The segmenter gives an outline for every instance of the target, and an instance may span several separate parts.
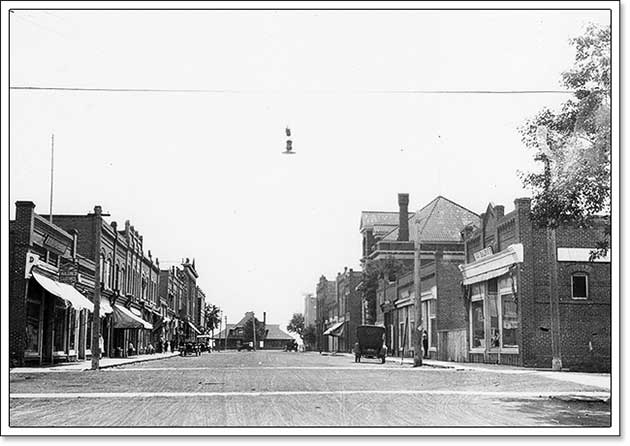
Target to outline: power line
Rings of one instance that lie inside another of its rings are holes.
[[[299,93],[299,92],[288,90],[250,90],[228,89],[172,89],[150,88],[127,88],[83,87],[61,87],[39,86],[10,86],[10,90],[30,91],[93,92],[118,92],[125,93],[129,92],[148,93],[194,93],[217,94],[253,94],[276,93]],[[346,90],[342,91],[326,90],[305,90],[304,93],[319,94],[339,94],[343,93],[358,94],[572,94],[576,91],[568,90]]]

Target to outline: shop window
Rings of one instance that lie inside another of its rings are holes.
[[[493,279],[488,280],[487,285],[488,283],[488,293],[495,293],[498,291],[498,287],[497,278],[493,278]]]
[[[485,338],[484,317],[483,300],[471,302],[471,316],[472,334],[471,338],[472,348],[481,348],[485,346]]]
[[[65,352],[65,338],[66,316],[66,309],[64,305],[57,304],[55,307],[54,336],[53,337],[53,351],[58,352]]]
[[[30,353],[40,354],[40,330],[41,308],[41,302],[36,300],[29,299],[27,302],[26,315],[27,313],[26,328],[26,351]]]
[[[68,342],[68,349],[72,351],[76,350],[76,327],[77,317],[76,319],[77,312],[71,307],[68,312],[68,333],[69,337]]]
[[[517,305],[516,300],[513,294],[510,294],[501,296],[502,316],[502,347],[517,347],[516,333],[518,326],[518,322]]]
[[[583,273],[576,273],[572,275],[572,299],[588,299],[588,278],[587,274]]]
[[[93,313],[88,311],[87,316],[86,338],[86,349],[91,351],[92,333]]]
[[[498,307],[497,303],[498,295],[488,295],[488,310],[490,322],[490,348],[496,348],[500,347],[500,341],[499,320]]]

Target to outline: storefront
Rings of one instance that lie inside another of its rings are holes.
[[[115,356],[125,357],[146,352],[143,343],[145,337],[150,337],[153,325],[142,318],[138,313],[142,314],[139,310],[132,307],[128,308],[118,303],[113,306],[112,320],[113,324],[113,335]]]
[[[335,352],[339,351],[339,339],[344,333],[345,325],[345,321],[337,321],[329,326],[324,332],[323,335],[328,337],[329,341],[328,340],[329,352]]]
[[[85,355],[81,348],[85,341],[85,331],[86,313],[93,311],[93,306],[91,302],[71,285],[59,282],[54,270],[46,265],[33,266],[27,286],[26,307],[26,345],[24,356],[26,362],[35,362],[41,364],[62,361],[76,361]]]
[[[468,308],[468,341],[469,361],[474,362],[498,363],[520,365],[520,314],[518,302],[518,282],[516,265],[523,262],[523,245],[514,244],[494,255],[488,250],[478,255],[474,262],[459,266],[463,276],[463,284],[466,288],[466,293]]]

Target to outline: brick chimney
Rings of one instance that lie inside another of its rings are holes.
[[[409,219],[408,212],[409,194],[403,193],[398,193],[399,215],[399,220],[398,241],[409,241],[409,230],[408,221]]]

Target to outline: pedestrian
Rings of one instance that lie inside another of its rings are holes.
[[[129,342],[128,349],[128,356],[133,356],[135,354],[135,350],[134,346],[132,342]]]
[[[99,335],[99,346],[100,358],[104,357],[103,356],[104,344],[104,340],[102,336],[103,335]]]
[[[361,362],[360,361],[360,347],[358,342],[354,343],[353,352],[355,355],[355,363]]]
[[[423,358],[428,358],[428,335],[426,330],[423,330],[422,335]]]

